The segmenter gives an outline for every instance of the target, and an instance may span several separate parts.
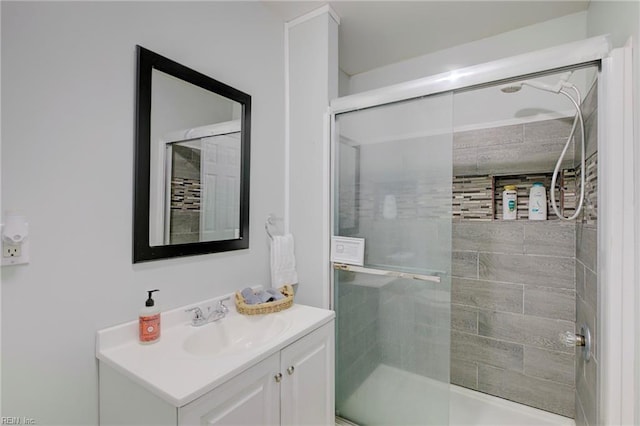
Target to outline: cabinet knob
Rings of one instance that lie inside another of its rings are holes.
[[[274,377],[276,382],[279,383],[281,382],[282,378],[282,373],[277,373]]]
[[[294,366],[291,366],[287,368],[287,372],[290,376],[291,375],[293,374],[295,369]]]

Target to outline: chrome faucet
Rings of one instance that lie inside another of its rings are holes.
[[[191,320],[191,325],[195,327],[201,326],[211,322],[217,321],[225,317],[229,310],[227,306],[223,303],[230,300],[230,296],[226,298],[218,301],[216,307],[212,312],[210,306],[208,309],[208,315],[205,316],[201,309],[198,307],[191,308],[186,310],[185,312],[193,312],[193,316]]]

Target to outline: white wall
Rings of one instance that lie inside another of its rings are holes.
[[[290,171],[288,228],[295,238],[296,265],[300,284],[295,298],[301,303],[324,308],[329,308],[328,233],[328,206],[327,179],[329,155],[328,142],[324,137],[326,128],[324,117],[330,100],[338,96],[338,24],[328,10],[320,9],[289,23],[288,30],[290,137],[288,166]]]
[[[635,159],[635,194],[634,207],[636,219],[635,240],[635,254],[640,253],[640,165],[640,94],[640,4],[636,1],[591,1],[588,13],[587,27],[588,35],[609,34],[614,48],[624,46],[630,38],[634,50],[633,55],[633,85],[634,130],[635,150],[633,154]],[[636,261],[635,280],[635,322],[636,326],[635,359],[635,366],[626,366],[625,373],[631,375],[635,367],[635,396],[630,392],[625,392],[624,396],[628,399],[628,406],[635,405],[635,425],[640,421],[640,341],[637,337],[640,333],[640,262]]]
[[[603,34],[609,34],[614,47],[619,47],[624,46],[630,36],[637,40],[640,24],[640,3],[633,1],[597,1],[592,0],[588,9],[587,26],[588,37]]]
[[[426,55],[378,68],[367,72],[351,76],[349,83],[349,95],[402,82],[491,61],[582,39],[586,37],[586,24],[587,12],[581,12],[501,34]]]
[[[346,96],[350,93],[349,86],[350,77],[343,71],[339,69],[339,82],[338,95],[339,97]]]
[[[97,424],[98,401],[94,335],[97,329],[135,319],[145,299],[145,289],[159,288],[156,299],[164,310],[232,291],[250,284],[269,284],[268,247],[263,227],[268,212],[283,216],[284,190],[284,122],[283,25],[260,2],[136,2],[76,2],[62,3],[2,2],[2,207],[20,210],[30,219],[31,264],[2,268],[2,416],[30,416],[40,424]],[[248,250],[131,265],[135,74],[135,47],[136,43],[200,71],[252,95],[251,246]]]

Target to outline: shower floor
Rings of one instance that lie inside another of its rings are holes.
[[[342,415],[358,421],[364,425],[441,425],[446,422],[446,413],[441,412],[449,397],[449,425],[524,426],[575,426],[575,420],[453,385],[444,385],[439,382],[389,366],[380,364],[347,400],[342,407]],[[444,393],[449,387],[449,394]]]

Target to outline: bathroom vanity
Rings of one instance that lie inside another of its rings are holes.
[[[197,425],[206,424],[271,425],[334,424],[334,311],[294,304],[290,309],[268,315],[246,316],[238,314],[232,305],[226,317],[199,327],[192,326],[189,313],[184,312],[189,306],[163,313],[163,329],[160,341],[151,345],[140,345],[137,340],[137,321],[97,331],[96,356],[99,360],[100,424],[155,425]],[[206,307],[217,301],[212,299],[197,305]]]

